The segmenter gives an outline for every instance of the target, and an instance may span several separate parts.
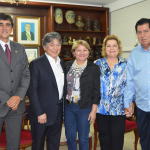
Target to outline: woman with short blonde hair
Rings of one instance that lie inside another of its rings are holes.
[[[73,43],[72,50],[71,50],[74,56],[75,60],[66,62],[66,69],[67,91],[66,97],[65,112],[64,114],[65,118],[65,129],[68,147],[68,150],[77,150],[77,141],[76,143],[77,134],[78,132],[79,144],[79,149],[82,150],[88,150],[89,148],[88,140],[90,123],[95,121],[97,109],[97,106],[99,102],[100,93],[99,88],[100,90],[99,80],[100,72],[98,66],[93,63],[94,62],[89,62],[88,59],[90,53],[90,49],[91,49],[89,45],[86,41],[82,40],[78,40]]]
[[[115,40],[117,42],[119,49],[118,47],[119,51],[118,56],[120,56],[122,52],[122,49],[121,42],[117,36],[115,35],[110,35],[106,36],[103,42],[102,47],[102,53],[101,51],[102,57],[106,57],[106,44],[108,40]]]
[[[103,58],[100,58],[94,62],[98,65],[101,72],[100,78],[100,82],[101,88],[100,90],[101,94],[100,103],[98,106],[97,116],[96,120],[98,125],[99,133],[99,138],[100,142],[101,150],[123,150],[124,137],[125,123],[124,101],[124,91],[126,84],[126,60],[121,57],[120,56],[122,48],[121,47],[121,43],[118,37],[114,35],[107,35],[103,42],[102,50],[102,54]]]

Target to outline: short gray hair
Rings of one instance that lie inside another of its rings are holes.
[[[62,44],[62,40],[61,35],[57,32],[48,32],[50,33],[46,33],[44,36],[43,40],[42,41],[42,45],[44,46],[49,43],[53,41],[55,39],[57,39],[60,43],[61,44]]]

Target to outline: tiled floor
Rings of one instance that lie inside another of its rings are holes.
[[[126,133],[125,136],[124,145],[124,149],[122,150],[134,150],[134,136],[133,132],[128,132],[130,133]],[[62,146],[61,145],[60,150],[67,150],[67,147],[66,146]],[[140,144],[138,142],[138,150],[141,150]],[[100,148],[98,144],[97,150],[100,150]]]
[[[122,150],[134,150],[134,136],[133,132],[128,132],[130,133],[126,133],[125,136],[124,145],[124,149]],[[65,144],[64,146],[60,146],[60,150],[67,150],[67,146]],[[140,144],[138,142],[138,150],[141,150]],[[100,148],[98,144],[97,150],[100,150]],[[27,148],[29,149],[25,149],[27,150],[31,150],[31,148]]]

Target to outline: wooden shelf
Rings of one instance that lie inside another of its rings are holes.
[[[57,29],[54,31],[59,32],[71,32],[69,33],[73,32],[84,33],[106,33],[106,31],[88,31],[82,30],[84,31],[74,30],[59,30]]]
[[[69,43],[68,45],[66,44],[62,45],[62,49],[61,56],[62,58],[63,56],[64,60],[69,60],[73,59],[72,57],[68,58],[64,57],[67,56],[72,56],[71,53],[71,42],[72,44],[74,40],[82,39],[85,40],[89,43],[92,50],[93,56],[92,54],[93,60],[97,58],[98,54],[100,57],[100,51],[102,46],[103,45],[98,43],[102,43],[106,35],[108,35],[109,31],[109,9],[104,7],[99,7],[101,8],[89,6],[83,6],[71,5],[67,4],[59,5],[56,4],[52,6],[50,12],[52,13],[50,16],[50,20],[49,22],[53,32],[54,31],[55,31],[60,33],[64,42]],[[65,16],[68,10],[72,10],[74,12],[75,16],[75,23],[71,24],[68,23]],[[63,22],[61,24],[57,24],[55,21],[55,11],[57,8],[61,9],[62,14],[63,18]],[[81,29],[83,30],[78,30],[78,28],[76,25],[77,21],[79,21],[77,16],[81,16],[81,21],[84,25],[85,26]],[[90,23],[88,22],[90,19]]]
[[[74,58],[68,57],[64,57],[63,59],[66,61],[72,60]]]
[[[102,45],[103,44],[95,45],[90,44],[91,47],[101,47]],[[67,47],[71,47],[73,45],[68,45],[64,44],[66,45],[62,44],[62,46]]]
[[[42,38],[46,33],[55,31],[60,33],[64,42],[66,39],[66,41],[71,43],[75,40],[81,39],[86,40],[88,41],[94,54],[92,56],[96,58],[99,54],[102,45],[96,45],[102,42],[105,37],[105,36],[109,34],[109,8],[102,7],[82,6],[78,5],[51,3],[36,2],[28,1],[26,5],[22,4],[19,3],[18,5],[14,4],[11,4],[7,2],[0,2],[0,6],[1,12],[7,13],[13,16],[14,20],[14,34],[13,32],[14,41],[17,41],[17,32],[18,30],[16,24],[16,17],[20,16],[31,17],[39,17],[40,19],[40,37]],[[70,10],[74,11],[75,15],[75,22],[77,22],[78,15],[79,16],[81,16],[83,22],[85,26],[84,26],[82,31],[78,30],[77,26],[75,25],[76,23],[72,24],[68,24],[66,19],[65,17],[66,13],[69,9]],[[62,45],[62,50],[61,57],[65,59],[66,60],[70,60],[72,59],[71,48],[72,45]],[[62,10],[63,20],[62,24],[60,25],[55,22],[55,11],[58,7]],[[40,52],[40,55],[44,54],[44,51],[42,46],[42,42],[40,42],[40,46],[38,47]],[[88,17],[91,22],[90,28],[87,25]],[[94,24],[94,20],[98,22],[97,28],[95,28]],[[87,29],[91,29],[91,31],[87,31],[89,30]],[[99,30],[97,31],[93,31],[97,29]],[[31,44],[27,46],[31,47]],[[68,56],[67,58],[65,57]]]

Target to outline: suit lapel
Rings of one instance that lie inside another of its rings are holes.
[[[17,56],[19,51],[18,51],[12,41],[10,41],[11,54],[11,67],[13,64],[14,66],[17,61],[18,56],[17,58]],[[0,55],[4,62],[9,66],[10,66],[10,64],[8,62],[7,57],[1,45],[0,46]]]
[[[65,68],[64,70],[65,66],[64,62],[61,58],[60,62],[63,72],[65,72]]]
[[[18,49],[17,50],[13,42],[11,41],[10,40],[11,53],[11,65],[15,65],[16,61],[17,63],[17,59],[18,57],[17,56],[19,52]]]

